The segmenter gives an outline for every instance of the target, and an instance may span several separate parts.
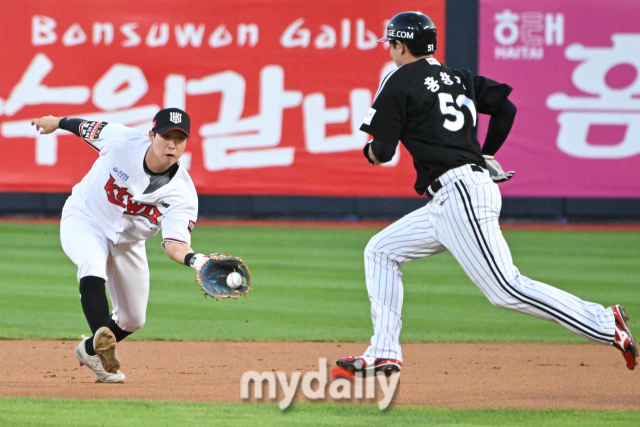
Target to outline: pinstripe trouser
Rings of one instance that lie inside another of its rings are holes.
[[[399,340],[403,294],[401,271],[402,263],[437,254],[446,250],[450,251],[473,282],[495,306],[520,312],[558,323],[576,333],[596,342],[613,345],[614,339],[614,317],[611,309],[598,304],[584,301],[566,292],[523,276],[513,264],[509,248],[501,233],[498,220],[502,202],[498,186],[491,179],[488,172],[473,172],[469,164],[446,172],[440,179],[443,187],[427,205],[409,214],[392,224],[372,238],[365,249],[365,275],[370,300],[374,334],[365,356],[403,360]]]

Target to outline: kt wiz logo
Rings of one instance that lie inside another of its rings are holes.
[[[109,202],[120,207],[125,208],[125,214],[137,216],[145,216],[153,225],[158,225],[158,218],[163,215],[156,206],[147,204],[140,203],[133,201],[130,192],[129,194],[126,187],[120,187],[115,184],[115,178],[112,175],[104,188]]]
[[[177,124],[180,123],[181,123],[181,113],[175,112],[171,112],[170,115],[170,121]]]

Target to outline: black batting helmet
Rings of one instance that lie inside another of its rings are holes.
[[[404,12],[396,15],[390,20],[387,29],[386,36],[377,42],[394,41],[399,41],[405,44],[413,54],[422,55],[433,54],[436,50],[437,45],[436,36],[436,27],[432,20],[424,14],[419,12]]]

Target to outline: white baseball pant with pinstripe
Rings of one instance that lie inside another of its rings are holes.
[[[411,213],[386,228],[371,239],[365,250],[365,273],[371,308],[374,331],[366,356],[403,360],[399,339],[403,298],[403,286],[401,278],[401,267],[404,262],[435,255],[449,249],[469,277],[495,306],[520,312],[558,323],[576,333],[596,342],[613,345],[614,339],[614,317],[611,309],[598,304],[584,301],[568,293],[521,275],[513,263],[509,248],[501,233],[498,220],[502,202],[498,186],[491,180],[488,171],[474,172],[468,164],[447,172],[439,178],[443,187],[426,206]]]

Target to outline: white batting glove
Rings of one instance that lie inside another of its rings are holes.
[[[199,272],[204,264],[209,260],[209,255],[199,254],[195,254],[197,255],[194,255],[190,262],[190,267],[194,269],[197,272]]]
[[[501,166],[493,157],[495,156],[483,155],[492,180],[496,183],[499,183],[507,181],[511,179],[515,173],[514,171],[504,172]]]

